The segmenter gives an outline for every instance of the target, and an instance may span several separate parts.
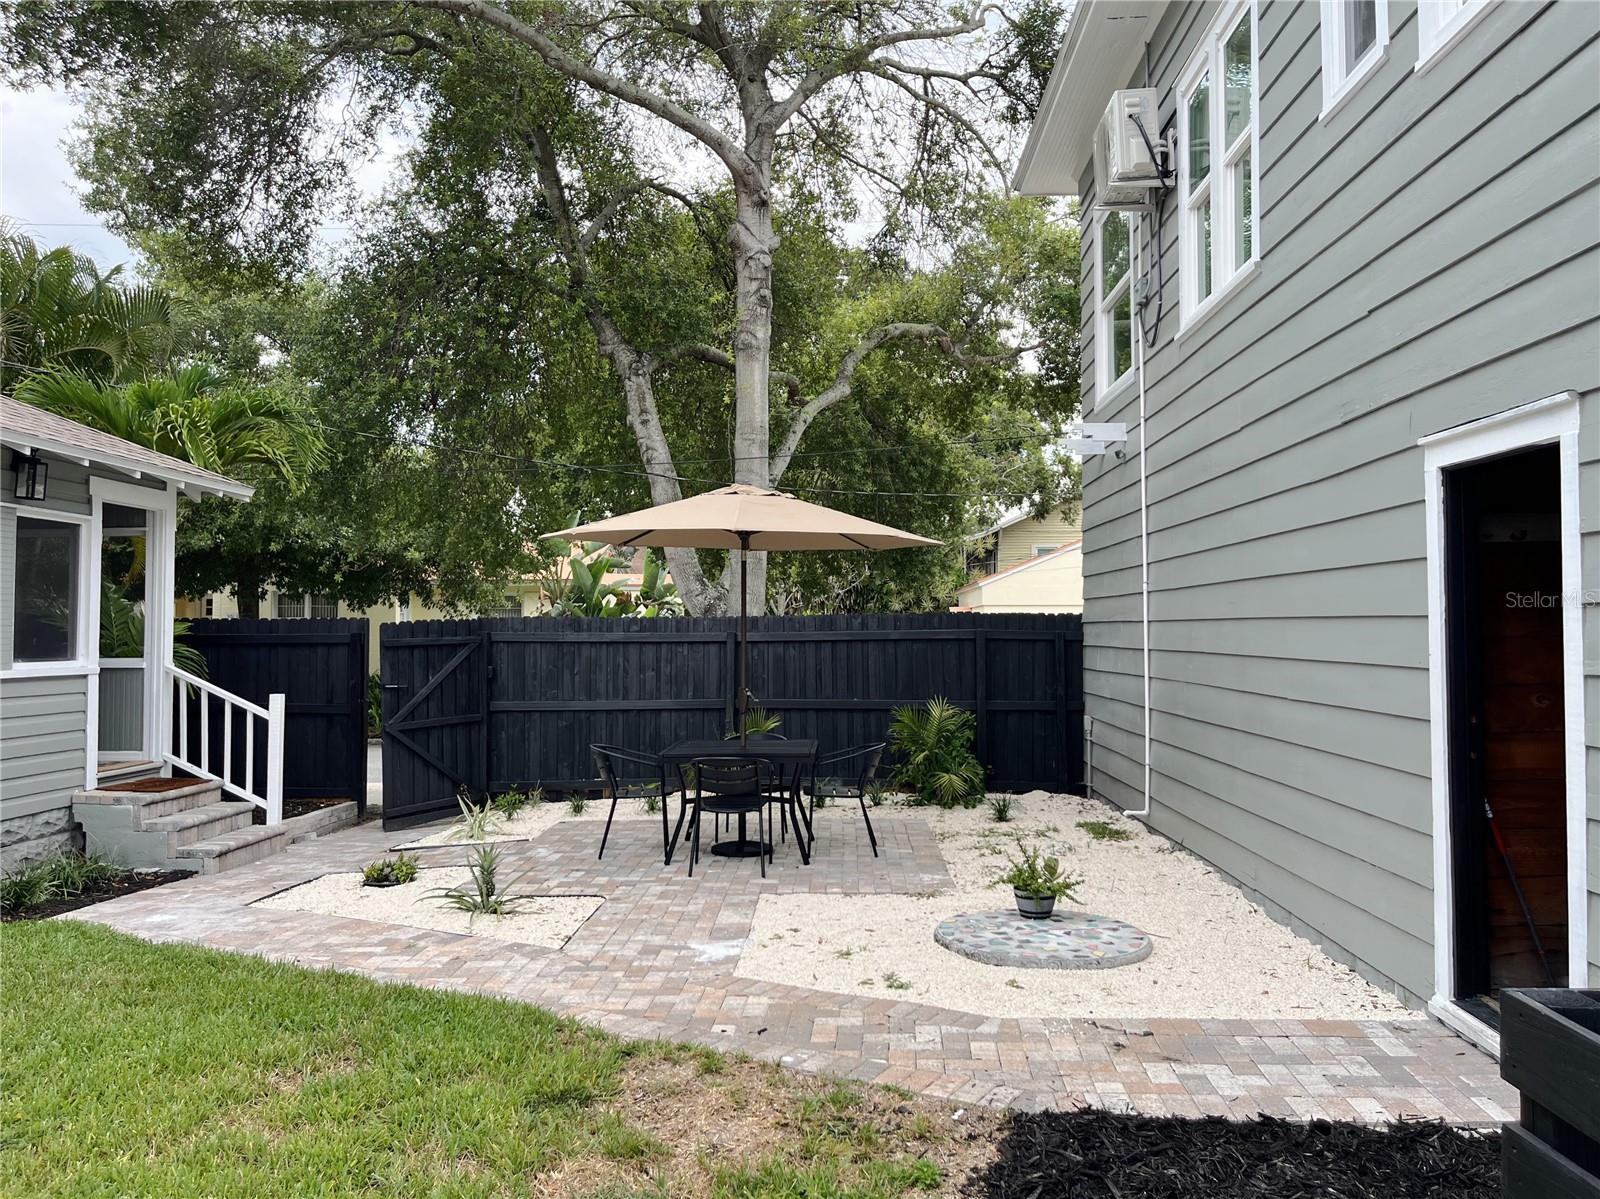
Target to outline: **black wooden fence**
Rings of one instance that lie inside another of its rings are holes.
[[[191,621],[183,640],[206,658],[208,680],[263,708],[274,691],[285,694],[284,797],[345,797],[355,799],[363,811],[366,798],[366,735],[369,634],[367,621],[356,619],[204,619]],[[258,720],[254,763],[257,792],[265,791],[265,723]],[[223,724],[214,714],[210,722],[211,762],[222,761]],[[234,744],[235,776],[243,776],[244,751],[241,744]],[[191,695],[187,702],[194,708],[199,700]],[[200,725],[191,720],[191,737]],[[198,760],[198,749],[191,749],[191,758]]]
[[[655,752],[682,738],[720,736],[733,726],[738,621],[730,618],[661,620],[498,618],[385,624],[379,634],[384,698],[384,821],[390,827],[453,812],[462,787],[476,795],[536,785],[562,790],[596,785],[589,746],[603,741]],[[751,621],[750,686],[756,703],[782,718],[782,733],[816,739],[826,751],[885,738],[893,708],[942,695],[977,715],[977,751],[994,789],[1080,789],[1083,781],[1082,629],[1078,616],[937,614],[759,618]]]

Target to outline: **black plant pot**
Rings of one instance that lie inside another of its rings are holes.
[[[1019,915],[1031,919],[1046,919],[1052,914],[1056,899],[1052,895],[1035,896],[1014,888],[1014,895]]]

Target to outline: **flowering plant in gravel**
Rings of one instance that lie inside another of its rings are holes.
[[[364,886],[375,887],[382,887],[406,884],[415,880],[418,873],[418,865],[416,857],[402,852],[392,859],[384,859],[370,863],[363,869],[362,882]]]
[[[1076,899],[1076,890],[1084,880],[1067,876],[1062,870],[1059,859],[1053,856],[1044,856],[1038,848],[1028,846],[1018,840],[1019,856],[1010,859],[1010,868],[996,881],[1001,884],[1009,884],[1017,894],[1036,899]]]

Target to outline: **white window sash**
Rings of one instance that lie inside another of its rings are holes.
[[[1321,44],[1322,56],[1323,106],[1319,119],[1326,120],[1338,111],[1387,56],[1390,39],[1389,0],[1375,0],[1375,41],[1355,63],[1344,62],[1346,35],[1346,7],[1340,0],[1322,0]]]
[[[1418,33],[1419,55],[1415,70],[1424,72],[1446,51],[1459,42],[1466,33],[1490,8],[1490,0],[1420,0],[1418,7]]]
[[[1260,39],[1255,0],[1237,0],[1218,13],[1179,78],[1177,98],[1180,271],[1180,330],[1243,280],[1262,254],[1260,172]],[[1227,89],[1224,68],[1225,42],[1244,17],[1250,21],[1252,81],[1248,125],[1231,144],[1225,145]],[[1206,178],[1197,184],[1191,183],[1189,102],[1202,79],[1209,78],[1208,109],[1210,159]],[[1247,152],[1250,158],[1251,224],[1251,253],[1239,262],[1239,243],[1235,228],[1234,169]],[[1211,288],[1205,296],[1200,294],[1204,234],[1199,213],[1209,198],[1211,210]]]
[[[1129,214],[1106,212],[1100,214],[1096,229],[1095,284],[1098,300],[1096,311],[1095,341],[1097,364],[1095,406],[1133,375],[1133,367],[1119,375],[1113,376],[1115,347],[1114,328],[1114,314],[1116,306],[1131,290],[1133,280],[1139,269],[1140,256],[1137,226]],[[1128,269],[1109,291],[1105,289],[1104,253],[1106,224],[1112,219],[1127,219],[1129,226]],[[1130,321],[1130,344],[1133,333]]]

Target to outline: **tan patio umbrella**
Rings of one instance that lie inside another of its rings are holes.
[[[941,544],[933,540],[801,500],[786,493],[745,484],[734,484],[689,498],[547,534],[545,538],[594,541],[621,547],[656,547],[739,550],[741,599],[746,592],[746,550],[883,550]],[[741,603],[739,634],[740,645],[739,724],[743,740],[748,708],[748,624],[745,603]]]

